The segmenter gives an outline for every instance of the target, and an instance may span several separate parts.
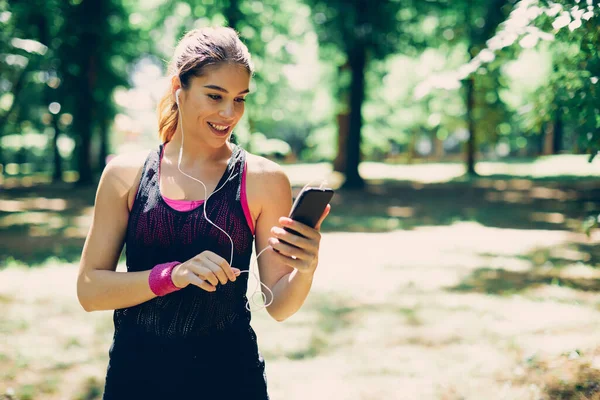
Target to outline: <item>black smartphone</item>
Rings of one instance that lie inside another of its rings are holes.
[[[289,217],[294,220],[314,228],[322,215],[327,205],[333,197],[334,193],[333,189],[329,188],[324,188],[308,187],[301,191],[293,204]],[[288,227],[284,229],[291,231]]]

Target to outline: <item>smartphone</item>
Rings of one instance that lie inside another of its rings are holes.
[[[293,204],[289,217],[294,220],[300,222],[313,228],[315,228],[327,205],[333,197],[334,193],[333,189],[329,188],[306,187],[301,191]],[[289,231],[294,231],[288,228],[284,228]]]

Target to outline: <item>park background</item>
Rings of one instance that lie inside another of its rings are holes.
[[[282,324],[271,320],[263,309],[252,316],[266,362],[271,395],[275,399],[600,399],[600,231],[600,161],[592,159],[600,148],[600,23],[600,6],[596,0],[188,0],[41,0],[0,2],[0,399],[100,399],[112,332],[112,312],[85,313],[76,300],[75,286],[78,261],[91,220],[97,180],[111,156],[158,146],[155,105],[167,88],[166,63],[182,33],[199,26],[226,25],[236,28],[252,53],[256,68],[244,118],[235,132],[235,141],[250,151],[275,160],[283,166],[297,192],[307,182],[326,179],[337,191],[323,229],[322,254],[313,289],[303,309]]]

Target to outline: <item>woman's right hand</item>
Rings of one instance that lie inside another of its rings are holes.
[[[240,273],[239,269],[231,267],[225,259],[210,251],[204,251],[187,261],[176,266],[172,271],[171,278],[175,286],[179,288],[183,288],[191,284],[195,285],[204,290],[210,292],[214,292],[218,283],[225,284],[229,281],[234,282]]]

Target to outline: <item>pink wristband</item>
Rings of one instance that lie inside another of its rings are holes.
[[[158,296],[163,296],[181,289],[174,285],[171,275],[174,267],[180,264],[180,262],[175,261],[156,265],[151,271],[149,277],[149,286],[153,293]]]

